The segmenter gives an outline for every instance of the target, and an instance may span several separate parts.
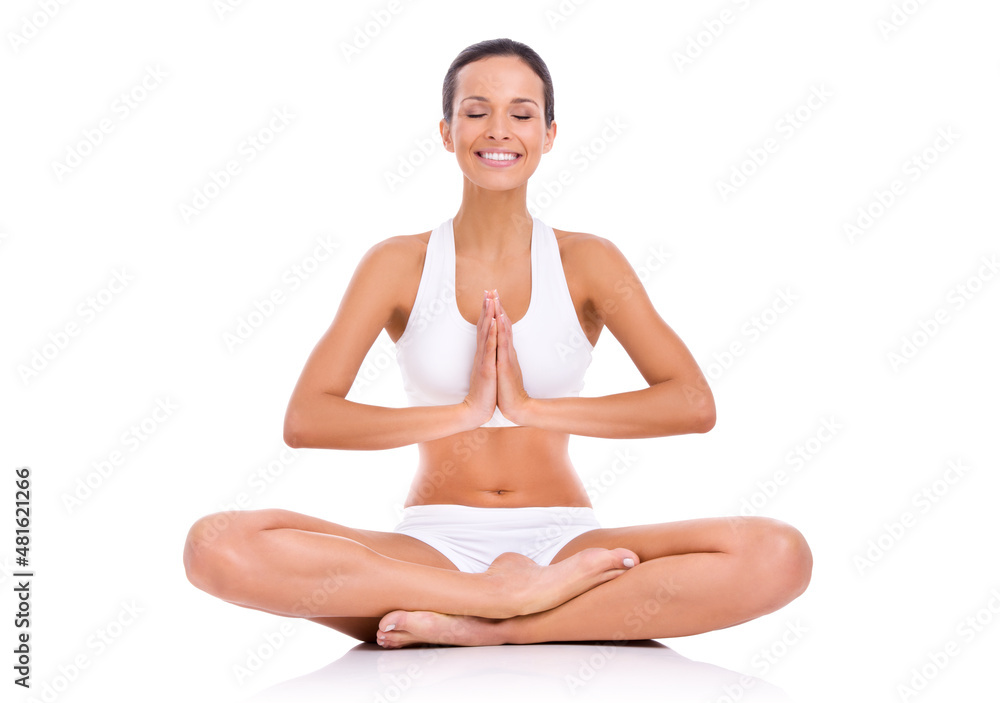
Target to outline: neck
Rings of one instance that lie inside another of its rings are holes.
[[[496,191],[483,189],[465,178],[462,203],[453,219],[453,228],[456,246],[460,245],[468,253],[482,260],[495,260],[521,253],[529,246],[533,222],[526,205],[527,182],[512,190]]]

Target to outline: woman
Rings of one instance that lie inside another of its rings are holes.
[[[554,230],[526,211],[526,184],[556,136],[551,78],[541,57],[521,43],[501,38],[467,47],[446,74],[440,135],[465,175],[462,204],[455,216],[428,233],[388,238],[367,250],[350,281],[334,320],[309,357],[288,405],[283,436],[291,447],[375,450],[418,443],[419,464],[400,523],[393,532],[360,530],[284,510],[237,511],[206,516],[192,526],[183,555],[189,580],[203,590],[238,605],[308,619],[390,649],[422,642],[464,645],[677,637],[735,625],[778,609],[805,591],[813,559],[803,536],[790,525],[768,518],[715,518],[617,528],[601,528],[567,453],[569,434],[614,438],[641,438],[710,431],[716,421],[713,395],[688,349],[656,312],[632,268],[614,244],[599,236]],[[392,408],[355,403],[344,399],[367,352],[383,328],[395,342],[410,407]],[[650,387],[602,397],[578,397],[591,352],[604,325],[619,340]]]

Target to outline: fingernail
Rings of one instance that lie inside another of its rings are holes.
[[[634,560],[630,558],[626,558],[622,561],[624,561],[624,565],[629,568],[633,567],[634,565]]]

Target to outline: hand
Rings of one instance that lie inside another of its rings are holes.
[[[492,297],[484,290],[484,300],[477,326],[477,344],[470,381],[469,392],[464,401],[471,409],[473,416],[477,418],[475,427],[479,427],[491,418],[497,406],[497,326],[494,314],[494,302]]]
[[[519,419],[520,412],[531,399],[524,388],[521,371],[513,343],[512,324],[497,296],[497,331],[496,354],[497,384],[497,403],[502,414],[509,420],[523,425]]]

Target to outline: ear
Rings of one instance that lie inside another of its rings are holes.
[[[445,149],[450,152],[454,152],[453,144],[448,123],[442,118],[439,123],[439,127]]]
[[[552,124],[547,130],[542,153],[548,153],[552,147],[557,131],[557,124],[555,120],[553,120]]]

